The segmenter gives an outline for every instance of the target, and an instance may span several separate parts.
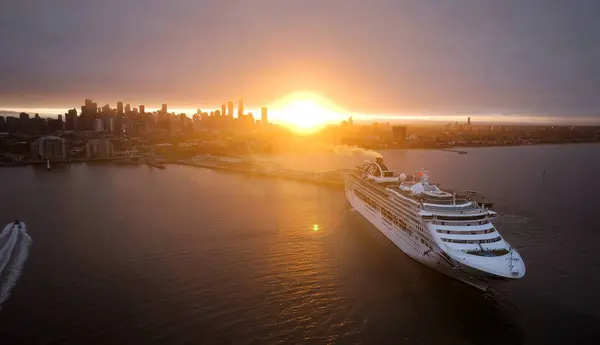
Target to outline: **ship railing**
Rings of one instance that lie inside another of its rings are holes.
[[[476,205],[471,202],[467,203],[469,204],[461,205],[457,205],[437,206],[427,203],[423,203],[423,209],[428,211],[451,212],[459,212],[472,211],[478,209],[477,205]]]
[[[487,219],[473,220],[439,220],[434,218],[433,220],[429,220],[433,224],[438,225],[459,226],[476,226],[489,224],[491,222]]]

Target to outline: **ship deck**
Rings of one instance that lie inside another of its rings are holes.
[[[396,184],[383,184],[363,179],[356,171],[350,174],[363,182],[372,189],[382,193],[389,194],[390,191],[394,192],[415,202],[420,204],[425,211],[436,212],[442,212],[463,213],[473,211],[478,211],[480,208],[477,201],[465,194],[457,194],[454,204],[444,204],[428,202],[429,201],[422,198],[418,198],[414,195],[402,189]],[[454,193],[450,189],[449,192]]]

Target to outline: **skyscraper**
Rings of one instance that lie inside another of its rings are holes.
[[[30,131],[30,115],[27,113],[21,112],[19,115],[19,130],[24,133],[26,133]]]
[[[127,104],[125,107],[125,113],[127,114],[131,112],[131,108],[130,104]]]
[[[66,115],[65,118],[65,128],[68,130],[74,130],[76,129],[76,125],[77,113],[76,109],[70,109]]]
[[[141,114],[145,114],[145,107],[144,105],[140,105],[139,108],[140,115]]]
[[[162,104],[161,111],[163,113],[167,113],[167,104]]]
[[[123,113],[123,102],[118,102],[117,105],[117,113],[120,115],[124,114]]]
[[[392,129],[392,140],[397,143],[402,144],[404,143],[406,136],[406,127],[402,126],[393,126]]]
[[[226,116],[226,106],[227,105],[223,104],[221,106],[221,114],[222,116]]]
[[[239,118],[243,117],[244,113],[244,109],[243,100],[239,100],[238,103],[238,118]]]
[[[268,124],[267,111],[267,107],[265,106],[264,105],[261,109],[261,124],[264,125]]]
[[[233,113],[234,107],[233,101],[228,101],[227,104],[227,114],[229,117],[233,117]]]

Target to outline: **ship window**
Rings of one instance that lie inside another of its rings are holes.
[[[471,216],[442,216],[438,215],[436,218],[443,221],[445,220],[448,221],[448,220],[453,221],[459,221],[476,220],[483,219],[487,216],[485,215]]]
[[[486,234],[494,232],[495,231],[494,227],[489,229],[472,231],[459,231],[445,230],[437,229],[436,231],[439,233],[447,234],[460,235],[469,235]]]
[[[454,239],[442,238],[441,240],[444,242],[452,243],[467,244],[474,244],[491,243],[500,241],[503,239],[500,237],[496,237],[496,238],[481,240],[472,240]]]
[[[501,248],[503,249],[485,250],[484,251],[478,250],[469,250],[465,252],[468,254],[489,257],[498,256],[502,256],[507,254],[510,253],[507,249]]]

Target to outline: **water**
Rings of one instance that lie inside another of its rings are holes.
[[[28,256],[28,249],[31,243],[31,238],[27,233],[23,222],[16,226],[12,223],[8,223],[0,233],[0,309],[3,302],[10,298],[10,293],[20,276],[24,265]]]
[[[501,284],[489,295],[439,274],[407,258],[356,212],[348,209],[342,190],[296,182],[238,175],[189,167],[169,166],[165,171],[139,166],[75,165],[51,171],[29,167],[0,169],[3,202],[0,211],[2,225],[18,218],[27,221],[28,231],[33,240],[21,276],[0,310],[0,343],[5,344],[266,344],[270,343],[427,344],[533,344],[574,343],[600,336],[600,255],[597,250],[600,222],[595,218],[600,188],[594,179],[600,175],[599,144],[472,149],[465,156],[441,151],[383,151],[387,164],[405,172],[427,167],[433,179],[448,187],[479,190],[491,198],[502,217],[495,223],[505,238],[521,251],[529,272],[523,280]],[[307,170],[324,171],[360,163],[364,157],[321,155],[273,157],[276,162]]]

